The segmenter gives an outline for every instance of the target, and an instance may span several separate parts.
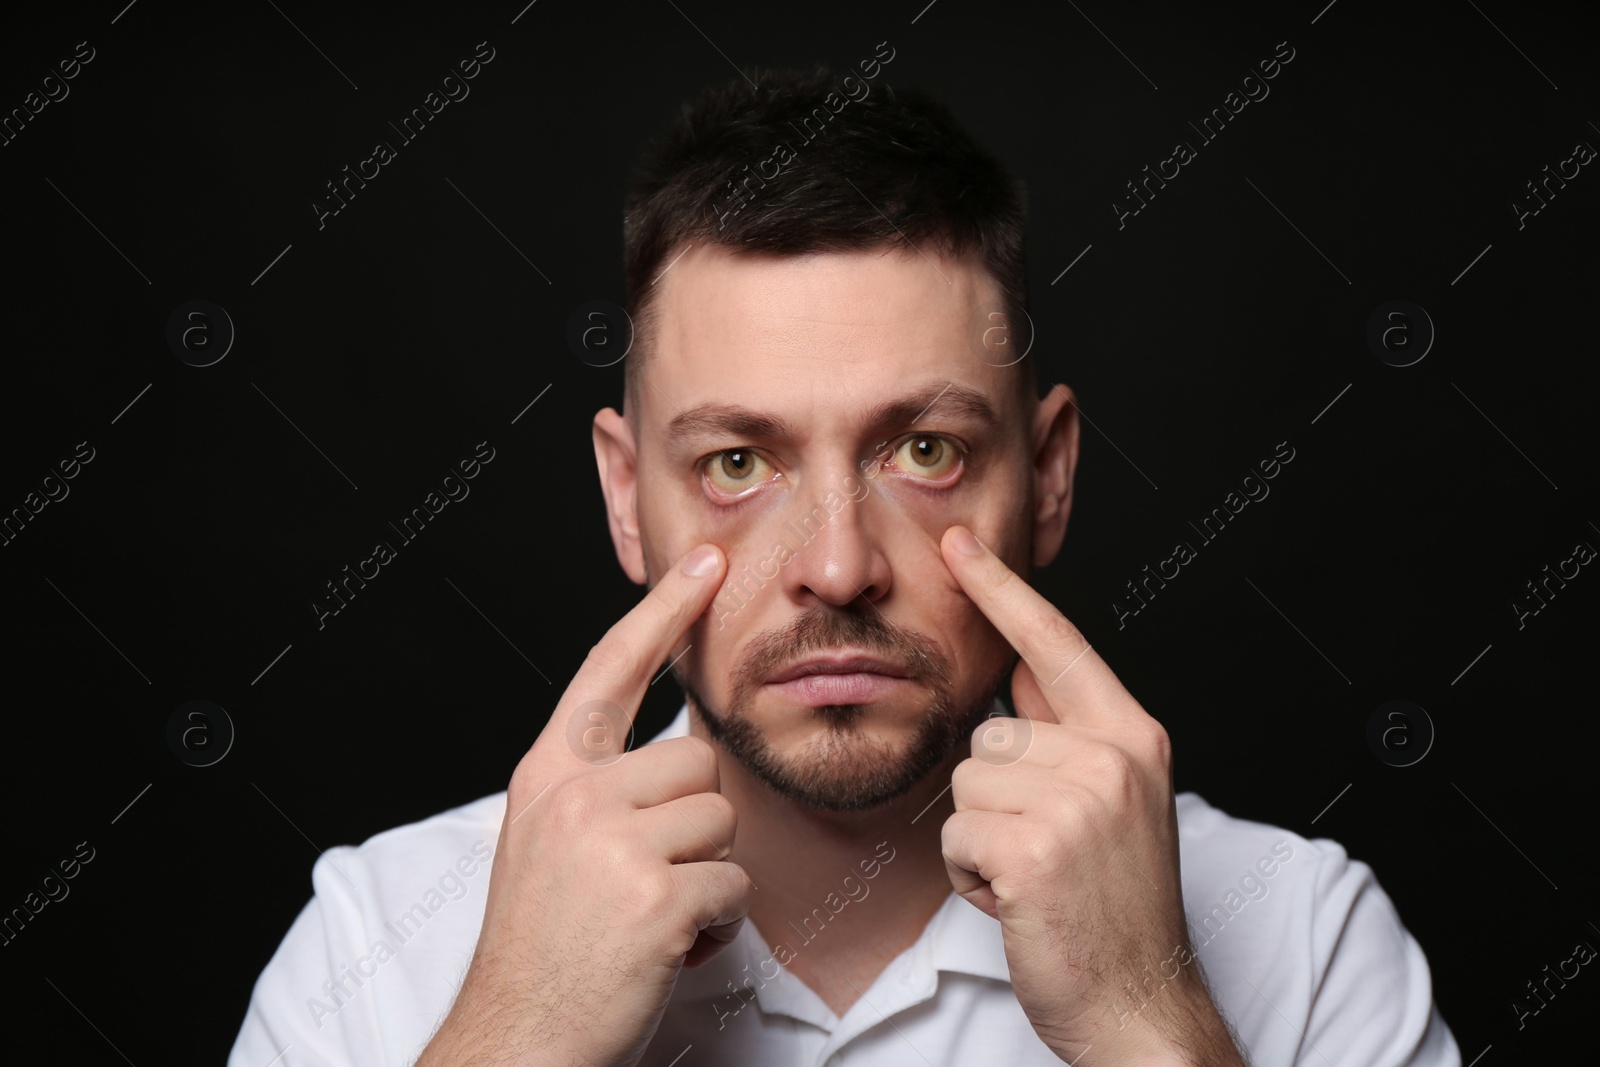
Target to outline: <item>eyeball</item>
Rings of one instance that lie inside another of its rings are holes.
[[[704,475],[720,491],[730,494],[738,494],[764,481],[768,475],[760,473],[764,470],[771,472],[771,464],[754,452],[747,449],[728,449],[707,458]]]
[[[960,451],[952,441],[938,435],[924,434],[910,437],[898,447],[895,453],[896,466],[920,478],[936,479],[942,477],[955,467],[962,457]]]

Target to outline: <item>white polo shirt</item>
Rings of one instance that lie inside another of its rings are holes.
[[[1461,1067],[1457,1044],[1433,1005],[1428,964],[1369,868],[1328,839],[1309,840],[1270,825],[1234,819],[1187,792],[1177,798],[1183,894],[1193,940],[1217,1005],[1232,1026],[1254,1067]],[[312,867],[313,893],[257,982],[228,1067],[411,1066],[448,1012],[480,933],[491,859],[505,812],[504,792],[374,836],[359,847],[332,847]],[[842,1018],[776,961],[768,942],[749,920],[732,943],[703,967],[683,970],[641,1067],[850,1067],[1043,1066],[1061,1063],[1038,1039],[1012,992],[999,923],[952,892],[913,945],[895,958]],[[1133,1017],[1180,965],[1174,959],[1107,1008]],[[870,880],[863,895],[818,911],[812,924],[783,933],[795,953],[806,951],[801,937],[827,938],[826,915],[870,898]],[[688,733],[687,705],[653,741]]]

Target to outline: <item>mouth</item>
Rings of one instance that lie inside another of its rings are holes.
[[[810,706],[868,703],[881,698],[897,687],[912,684],[909,672],[902,666],[881,658],[865,654],[842,652],[837,654],[811,657],[793,664],[771,675],[765,683],[789,699]]]

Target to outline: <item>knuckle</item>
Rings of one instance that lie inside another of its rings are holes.
[[[952,793],[958,794],[970,791],[976,783],[975,776],[979,774],[983,766],[982,761],[970,756],[957,764],[951,776],[952,786]],[[980,745],[979,735],[975,734],[973,743],[975,747]]]
[[[1140,779],[1139,769],[1134,757],[1124,749],[1114,744],[1098,744],[1085,754],[1086,780],[1092,783],[1075,814],[1087,819],[1090,812],[1113,813],[1128,811],[1138,791]]]
[[[598,877],[602,883],[625,884],[632,881],[634,873],[630,869],[637,860],[635,852],[625,839],[612,835],[600,835],[589,841],[584,854],[584,862],[592,874]]]
[[[542,786],[537,780],[541,772],[530,752],[522,757],[513,770],[507,789],[507,802],[508,810],[517,811],[532,800]]]
[[[601,790],[591,776],[580,775],[550,787],[549,804],[546,811],[550,824],[560,833],[574,833],[592,826],[601,806]]]
[[[646,745],[639,750],[641,755],[661,762],[655,766],[670,768],[673,778],[686,780],[693,788],[690,792],[716,793],[720,792],[720,766],[716,749],[704,739],[689,734]]]
[[[709,817],[712,823],[712,836],[714,840],[725,843],[725,849],[731,849],[736,836],[738,821],[737,810],[731,800],[719,793],[703,794],[709,809]]]
[[[1138,808],[1137,799],[1130,790],[1108,793],[1105,788],[1085,785],[1067,786],[1063,793],[1068,802],[1055,809],[1055,831],[1058,845],[1064,850],[1078,846],[1097,848],[1117,835],[1118,817]]]
[[[685,919],[690,911],[706,911],[733,912],[740,918],[748,918],[749,902],[755,886],[748,873],[742,866],[731,861],[725,861],[716,865],[714,873],[696,884],[694,901],[684,900]],[[690,942],[698,933],[698,923],[690,922]]]
[[[626,639],[613,633],[608,633],[596,645],[592,646],[584,662],[584,672],[594,674],[607,681],[625,681],[639,672],[641,658]]]
[[[716,748],[703,738],[692,735],[686,735],[678,739],[681,743],[680,747],[687,753],[686,758],[694,762],[700,772],[700,780],[714,784],[718,782],[719,761]]]
[[[675,877],[669,865],[660,865],[634,879],[630,896],[644,914],[658,915],[674,911],[679,907],[680,896]]]
[[[732,899],[739,901],[748,901],[752,893],[756,888],[749,874],[742,865],[731,863],[727,865],[733,868],[731,875]]]
[[[1130,754],[1120,747],[1110,744],[1101,744],[1094,748],[1090,757],[1095,774],[1100,781],[1113,786],[1120,786],[1132,779],[1135,773],[1134,763]]]
[[[1145,742],[1148,751],[1152,753],[1158,765],[1164,772],[1170,770],[1172,762],[1172,745],[1169,732],[1156,720],[1152,717],[1146,730]]]
[[[943,824],[941,830],[941,850],[945,858],[952,859],[956,856],[966,835],[966,820],[962,811],[958,811],[947,819]]]
[[[737,808],[729,797],[721,793],[706,793],[707,802],[711,805],[715,815],[730,825],[736,825],[738,819]]]
[[[1051,869],[1057,866],[1064,852],[1064,844],[1059,836],[1048,827],[1032,823],[1024,823],[1013,831],[1013,849],[1020,862],[1029,868],[1040,869]]]
[[[1062,657],[1064,663],[1081,653],[1087,641],[1075,624],[1058,612],[1048,612],[1042,622],[1040,628],[1040,639],[1044,647],[1052,654]]]
[[[701,843],[710,843],[715,855],[704,855],[700,858],[722,860],[732,853],[737,827],[737,815],[730,800],[718,794],[704,793],[672,801],[671,806],[677,809],[695,830],[694,846],[697,852],[702,852]]]

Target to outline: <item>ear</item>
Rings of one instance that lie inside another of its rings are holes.
[[[1045,567],[1058,553],[1063,542],[1071,506],[1076,464],[1078,459],[1080,422],[1074,394],[1067,386],[1058,383],[1038,402],[1032,432],[1034,498],[1038,503],[1034,518],[1034,567]]]
[[[609,528],[618,560],[628,577],[637,584],[646,584],[647,576],[638,524],[637,499],[637,446],[632,427],[622,415],[609,407],[597,413],[593,423],[593,439],[597,466],[608,517]]]

